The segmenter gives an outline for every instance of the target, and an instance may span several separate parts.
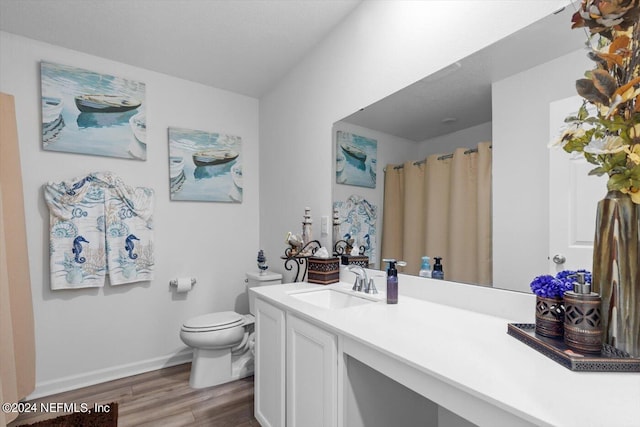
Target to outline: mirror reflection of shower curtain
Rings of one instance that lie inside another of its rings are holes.
[[[440,155],[430,155],[425,162],[415,165],[413,161],[405,163],[401,169],[387,164],[385,175],[382,245],[382,258],[393,258],[405,260],[408,264],[401,272],[417,275],[420,269],[422,256],[429,256],[433,267],[435,256],[442,256],[446,280],[492,286],[491,221],[491,167],[492,159],[489,141],[478,144],[478,151],[465,154],[466,148],[455,149],[453,157],[439,160]]]

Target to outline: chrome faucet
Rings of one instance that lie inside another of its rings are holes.
[[[376,294],[378,293],[372,278],[370,280],[367,276],[366,270],[362,266],[358,265],[349,265],[348,270],[356,274],[356,279],[352,291],[363,291],[363,289],[365,293],[371,293]]]
[[[367,284],[367,274],[363,267],[356,265],[348,265],[348,270],[356,274],[356,279],[354,285],[352,289],[354,291],[363,291],[363,285]]]

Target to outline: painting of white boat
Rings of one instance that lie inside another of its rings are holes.
[[[231,169],[231,173],[234,184],[238,189],[242,190],[243,186],[242,164],[236,163]]]
[[[43,95],[41,98],[42,104],[42,132],[43,144],[47,145],[52,142],[54,142],[64,127],[65,125],[62,115],[62,111],[64,103],[60,96]]]
[[[117,95],[103,94],[86,94],[84,95],[79,95],[75,97],[75,103],[77,107],[81,112],[94,113],[109,113],[124,112],[138,108],[141,104],[141,102],[137,100]]]
[[[180,175],[184,175],[184,158],[180,156],[171,156],[170,159],[170,178],[176,178],[180,176]]]
[[[243,188],[242,164],[236,163],[232,166],[230,171],[234,185],[231,188],[229,192],[229,197],[233,200],[237,202],[242,202]]]
[[[136,139],[142,143],[146,145],[146,113],[141,112],[129,118],[129,123],[132,131]]]
[[[171,200],[205,201],[242,203],[242,139],[238,136],[188,129],[169,127],[170,182],[170,194]]]
[[[236,159],[239,155],[238,153],[232,150],[214,149],[209,149],[194,153],[192,157],[193,161],[196,166],[209,166],[226,163]]]
[[[370,163],[369,164],[369,168],[370,174],[374,182],[376,181],[377,177],[377,159],[371,159]]]
[[[376,188],[377,141],[373,139],[358,135],[342,131],[338,131],[336,135],[336,182],[339,184],[352,185],[371,188]]]
[[[342,142],[341,146],[342,150],[349,156],[357,160],[362,162],[366,161],[367,156],[366,152],[351,144]]]
[[[170,156],[169,162],[170,174],[170,189],[171,193],[180,191],[186,179],[184,172],[184,158],[180,156]]]
[[[43,149],[54,151],[142,160],[146,160],[147,155],[145,134],[146,128],[145,103],[146,87],[144,83],[74,67],[48,62],[41,62],[42,124]]]
[[[61,114],[62,110],[64,104],[62,99],[58,97],[46,96],[42,96],[42,124],[49,124],[53,122],[58,119]]]
[[[343,172],[345,163],[345,159],[344,156],[339,153],[338,153],[336,161],[336,172],[339,174]]]

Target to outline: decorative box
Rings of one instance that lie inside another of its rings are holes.
[[[339,258],[336,257],[332,258],[326,258],[308,257],[308,271],[307,282],[319,284],[330,284],[339,282],[339,276],[340,272],[339,265]]]
[[[342,265],[358,265],[364,268],[369,268],[369,259],[367,256],[357,255],[341,255],[341,261]]]

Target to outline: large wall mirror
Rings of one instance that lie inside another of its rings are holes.
[[[575,82],[592,65],[586,55],[585,44],[587,37],[584,31],[571,29],[572,8],[567,7],[401,90],[334,123],[334,155],[340,156],[336,137],[346,134],[357,135],[377,142],[377,158],[371,171],[376,188],[346,184],[335,178],[332,184],[334,202],[344,202],[354,195],[364,199],[377,208],[377,225],[376,256],[371,259],[372,268],[384,268],[379,261],[383,222],[384,166],[422,160],[432,154],[448,154],[460,147],[473,148],[481,141],[490,141],[492,146],[491,223],[492,249],[492,287],[526,292],[533,276],[549,272],[549,189],[548,142],[550,137],[549,106],[553,101],[575,95]],[[334,178],[338,171],[334,164]]]

